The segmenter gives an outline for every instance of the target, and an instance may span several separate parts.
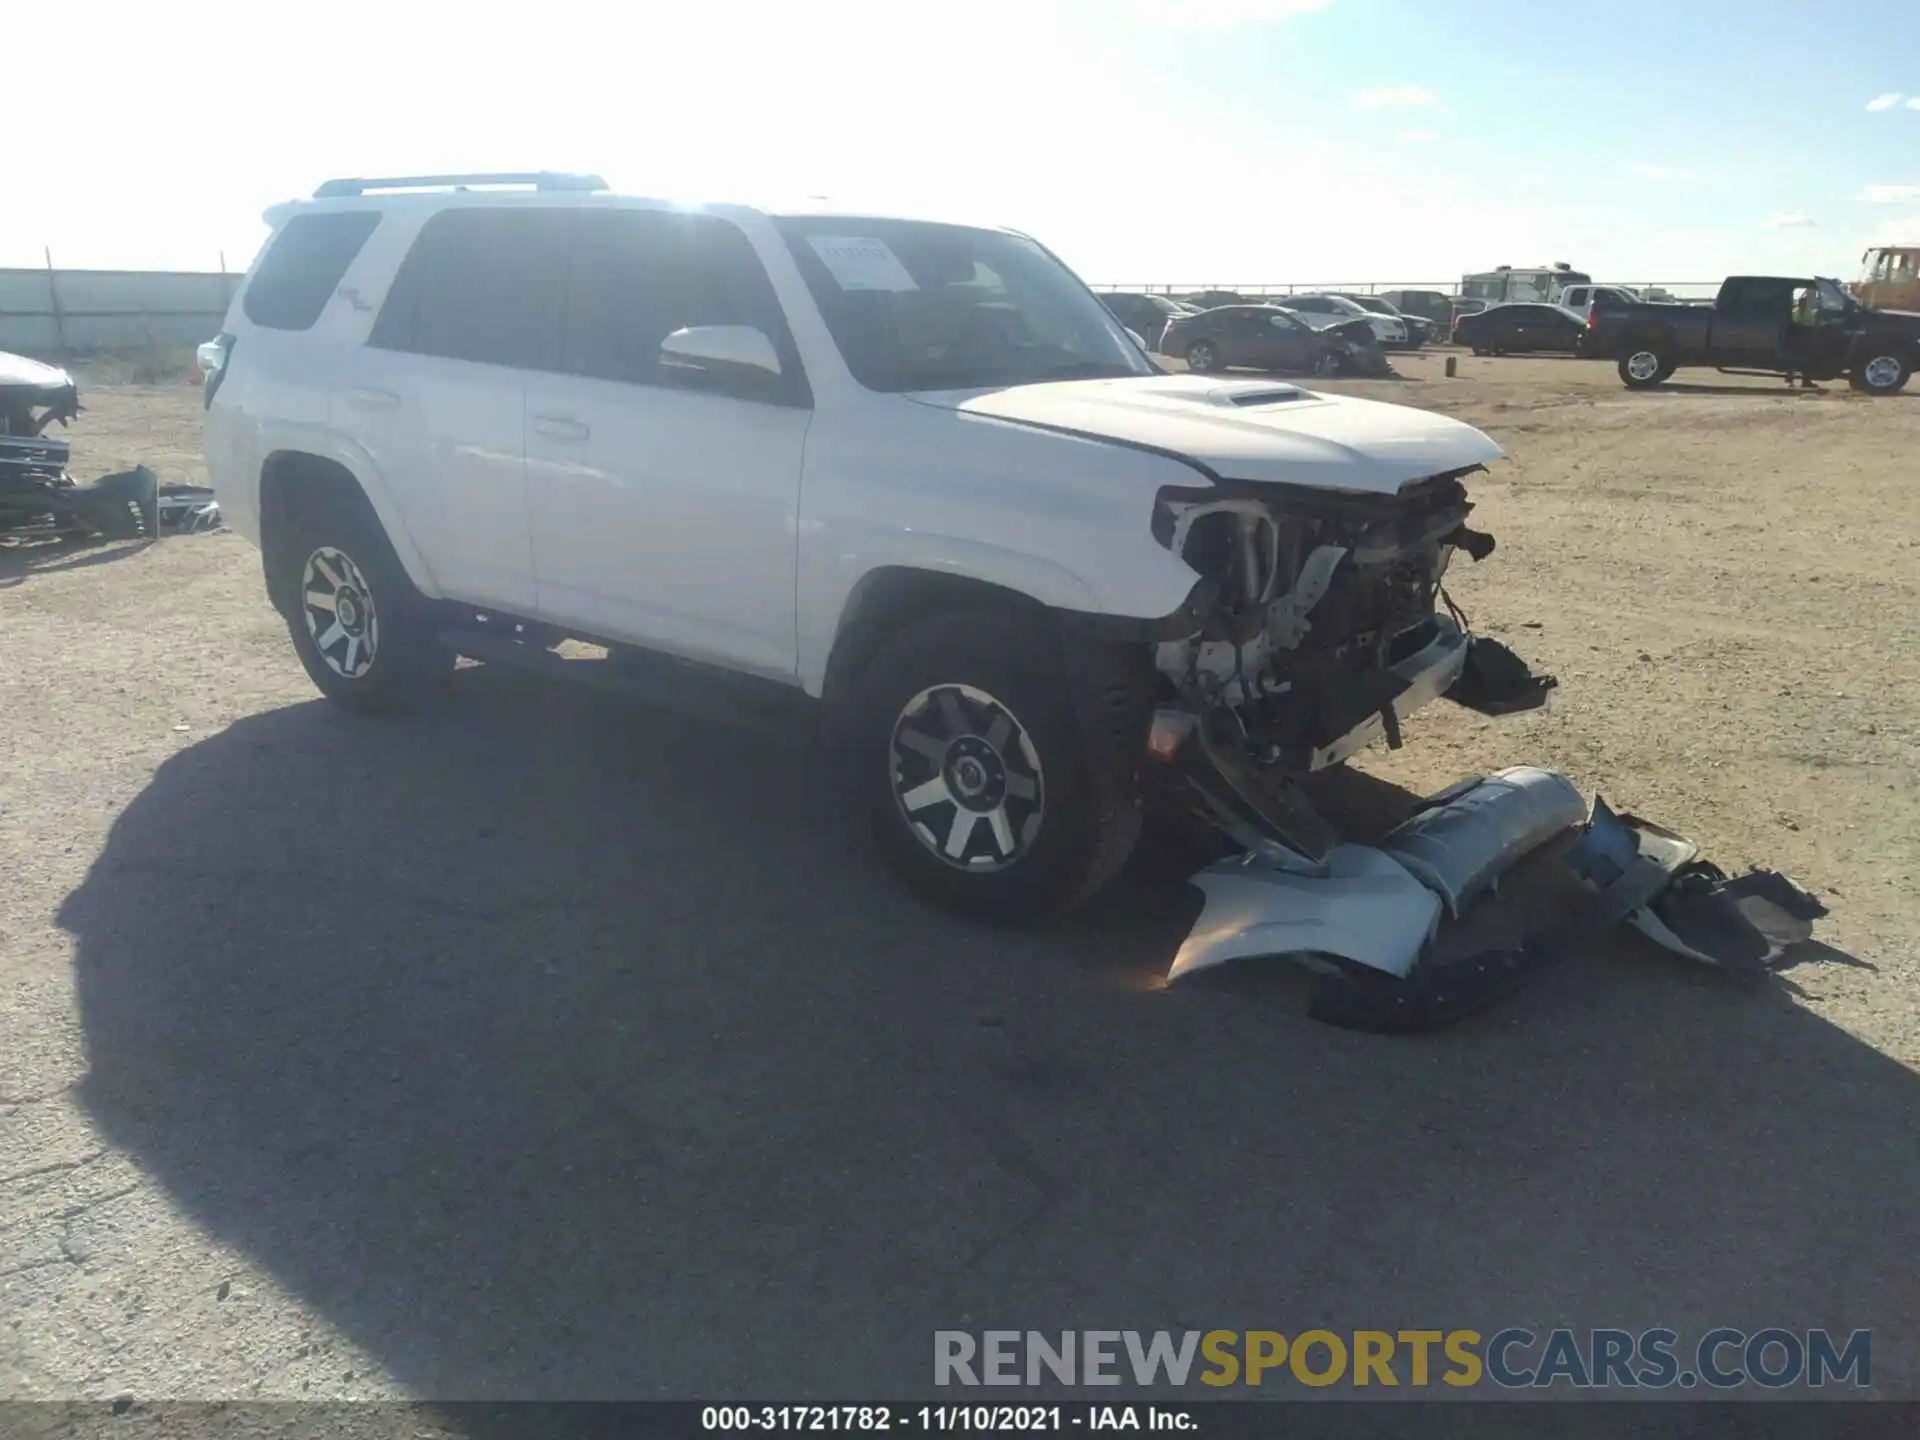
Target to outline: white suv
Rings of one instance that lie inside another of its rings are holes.
[[[1303,293],[1274,297],[1274,301],[1297,314],[1317,328],[1322,329],[1356,319],[1368,321],[1382,347],[1401,347],[1409,344],[1409,334],[1404,321],[1396,314],[1374,312],[1343,295]]]
[[[980,915],[1031,918],[1083,900],[1118,870],[1157,798],[1199,811],[1249,848],[1312,869],[1338,841],[1294,783],[1383,736],[1398,744],[1401,718],[1440,694],[1491,712],[1533,703],[1546,685],[1498,645],[1470,639],[1439,585],[1456,549],[1483,556],[1492,541],[1469,530],[1462,479],[1502,452],[1480,432],[1438,415],[1270,382],[1160,373],[1078,278],[1037,242],[1004,229],[612,196],[596,178],[543,174],[338,181],[267,214],[273,230],[217,340],[206,345],[206,456],[227,522],[260,545],[268,593],[317,687],[354,711],[406,710],[439,691],[457,655],[560,672],[594,668],[550,651],[568,637],[609,646],[601,679],[758,723],[821,727],[843,758],[854,807],[895,869],[921,894]]]

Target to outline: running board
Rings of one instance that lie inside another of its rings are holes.
[[[651,652],[625,648],[609,648],[607,659],[567,658],[535,643],[487,634],[469,627],[442,628],[437,638],[456,653],[486,664],[508,666],[632,699],[696,719],[755,734],[797,749],[813,744],[819,733],[814,703],[799,689],[752,677],[740,676]]]

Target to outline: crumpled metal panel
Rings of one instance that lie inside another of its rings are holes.
[[[1406,976],[1435,931],[1441,915],[1440,899],[1391,856],[1369,846],[1339,845],[1327,857],[1324,875],[1306,875],[1283,870],[1252,853],[1214,864],[1192,879],[1207,897],[1204,909],[1169,970],[1168,980],[1235,959],[1253,956],[1333,955],[1394,976]]]
[[[1466,905],[1520,859],[1557,834],[1587,821],[1587,804],[1576,787],[1562,774],[1537,767],[1521,766],[1504,769],[1466,786],[1442,793],[1451,797],[1414,815],[1388,836],[1380,847],[1444,899],[1449,913],[1457,919]]]

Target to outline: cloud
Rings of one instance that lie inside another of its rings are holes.
[[[1912,214],[1904,217],[1886,222],[1865,237],[1864,243],[1869,246],[1920,246],[1920,214]]]
[[[1868,203],[1883,204],[1895,204],[1920,201],[1920,184],[1868,184],[1855,199]]]
[[[1413,85],[1366,88],[1354,95],[1354,104],[1361,109],[1376,109],[1431,106],[1438,103],[1438,95],[1429,88]]]
[[[1778,211],[1771,215],[1763,224],[1763,228],[1774,229],[1813,227],[1816,223],[1810,216],[1800,211]]]
[[[1435,132],[1424,130],[1406,130],[1398,133],[1395,138],[1399,143],[1423,143],[1435,141],[1439,138]]]
[[[1888,110],[1901,103],[1903,97],[1901,92],[1884,92],[1868,102],[1865,108],[1871,112],[1876,112]]]
[[[1667,180],[1690,180],[1694,178],[1692,172],[1679,168],[1664,165],[1648,163],[1637,163],[1627,167],[1631,173],[1648,178]]]

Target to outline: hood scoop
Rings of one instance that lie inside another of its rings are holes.
[[[1281,404],[1306,399],[1308,393],[1291,385],[1250,390],[1236,391],[1226,397],[1231,404],[1244,408]]]

